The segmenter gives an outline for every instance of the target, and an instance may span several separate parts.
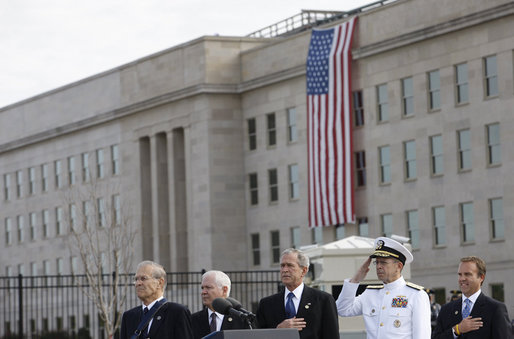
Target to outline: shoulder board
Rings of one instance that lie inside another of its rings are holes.
[[[370,289],[380,289],[384,288],[384,285],[369,285],[365,288]]]
[[[420,290],[424,290],[424,287],[413,283],[411,282],[406,282],[406,285],[414,289]]]

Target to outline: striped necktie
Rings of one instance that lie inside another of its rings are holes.
[[[470,314],[471,310],[471,301],[468,299],[466,299],[464,300],[465,306],[462,312],[462,317],[463,319],[467,318]]]

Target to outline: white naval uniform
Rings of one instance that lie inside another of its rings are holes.
[[[429,298],[426,292],[419,286],[413,284],[409,286],[402,277],[393,282],[382,286],[369,287],[359,296],[355,296],[359,284],[349,282],[350,279],[346,279],[341,292],[336,302],[338,314],[343,317],[363,315],[368,339],[431,339],[431,315]]]

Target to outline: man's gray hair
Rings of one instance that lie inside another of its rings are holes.
[[[163,293],[166,288],[167,284],[167,275],[165,270],[163,266],[159,264],[152,261],[146,260],[148,261],[143,261],[138,264],[136,270],[136,271],[140,269],[141,267],[150,266],[152,267],[152,277],[156,279],[158,279],[163,278],[164,280]]]
[[[297,249],[292,248],[288,248],[283,251],[281,255],[281,259],[284,255],[289,254],[296,254],[297,256],[297,261],[299,266],[301,267],[305,267],[309,268],[310,261],[308,256],[307,256],[301,251]]]
[[[231,281],[227,274],[221,271],[217,270],[211,270],[209,271],[208,271],[202,275],[202,281],[206,276],[210,275],[214,275],[216,285],[221,289],[225,286],[228,288],[227,291],[227,298],[230,294],[231,286]]]

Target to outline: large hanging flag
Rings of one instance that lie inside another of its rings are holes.
[[[309,227],[336,225],[355,222],[352,155],[352,142],[351,107],[350,103],[351,93],[350,79],[351,46],[356,17],[352,17],[349,21],[335,27],[312,31],[307,60],[308,167],[309,193]]]

